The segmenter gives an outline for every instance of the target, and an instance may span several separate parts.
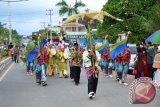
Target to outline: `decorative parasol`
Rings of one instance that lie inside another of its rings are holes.
[[[72,15],[67,18],[68,19],[64,21],[64,23],[68,23],[76,19],[77,18],[81,17],[83,21],[85,21],[88,25],[88,31],[87,29],[88,33],[88,34],[90,42],[90,47],[91,51],[93,51],[92,46],[92,36],[90,30],[90,24],[92,20],[97,20],[101,22],[102,24],[103,22],[103,20],[105,16],[107,16],[118,21],[122,21],[124,20],[115,17],[108,13],[104,11],[94,12],[89,12],[89,10],[86,11],[82,13]],[[93,65],[94,66],[95,66],[93,62],[92,61]],[[96,74],[95,76],[97,77]],[[95,72],[94,73],[95,75]]]
[[[160,30],[159,30],[155,32],[150,36],[146,39],[146,42],[152,42],[152,44],[160,44]]]

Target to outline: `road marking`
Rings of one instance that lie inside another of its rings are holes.
[[[3,74],[0,78],[0,83],[6,75],[10,70],[14,64],[13,62],[12,64]]]

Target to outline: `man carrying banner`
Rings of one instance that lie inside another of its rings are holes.
[[[92,45],[92,52],[89,47],[89,50],[84,51],[83,56],[83,61],[87,77],[88,81],[88,94],[90,99],[94,98],[96,93],[98,82],[98,77],[99,71],[97,67],[98,67],[98,64],[101,58],[99,52],[97,51],[95,51],[95,45]]]

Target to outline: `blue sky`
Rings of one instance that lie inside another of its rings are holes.
[[[56,7],[55,5],[59,0],[28,0],[30,1],[26,1],[15,3],[11,3],[12,19],[12,28],[17,30],[19,34],[24,35],[26,36],[31,34],[34,31],[36,31],[42,28],[42,23],[40,22],[45,22],[49,23],[49,17],[50,16],[46,15],[46,9],[53,9],[52,24],[53,25],[58,25],[59,21],[61,21],[63,17],[67,17],[66,16],[60,17],[58,13],[59,7]],[[87,8],[88,8],[93,11],[99,11],[102,7],[107,1],[108,0],[96,0],[96,3],[93,3],[93,0],[80,0],[82,1],[88,6],[84,8],[79,9],[81,10],[79,11],[83,11]],[[5,2],[0,2],[0,22],[5,23],[7,23],[6,27],[8,28],[8,4]],[[69,3],[67,4],[73,4],[75,0],[65,0]]]

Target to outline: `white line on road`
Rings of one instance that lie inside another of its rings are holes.
[[[0,78],[0,83],[6,75],[10,70],[14,64],[13,62],[12,64],[4,73]]]

